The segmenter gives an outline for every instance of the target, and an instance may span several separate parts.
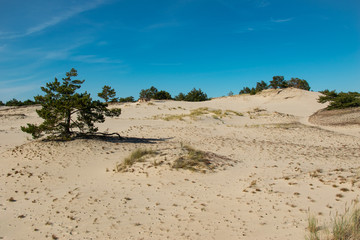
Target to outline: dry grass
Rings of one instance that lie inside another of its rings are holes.
[[[320,110],[309,117],[309,122],[320,125],[331,126],[337,126],[356,125],[360,125],[360,109],[359,107],[357,108],[342,109],[328,110],[324,109]]]
[[[191,110],[189,114],[168,115],[162,116],[164,115],[156,116],[155,115],[154,119],[161,119],[166,121],[179,120],[183,121],[186,117],[190,118],[193,120],[198,120],[199,117],[205,115],[210,115],[215,119],[220,119],[224,117],[232,115],[235,116],[243,116],[243,114],[242,113],[231,110],[227,110],[223,111],[220,109],[210,109],[206,107],[202,107],[204,108],[199,108]]]
[[[144,160],[143,156],[144,157],[146,155],[150,155],[155,153],[155,151],[146,149],[137,149],[131,153],[130,156],[126,157],[122,163],[116,165],[115,170],[117,172],[123,172],[137,162],[143,162]]]
[[[322,228],[318,226],[318,220],[314,217],[309,217],[308,222],[308,229],[309,235],[308,233],[307,239],[312,240],[354,240],[360,239],[360,208],[354,206],[352,209],[346,208],[344,214],[337,214],[333,220],[330,227],[326,227]],[[323,233],[320,237],[320,230]]]
[[[184,169],[193,171],[198,172],[206,172],[206,170],[212,170],[211,162],[208,158],[207,154],[206,153],[202,151],[196,150],[194,148],[187,146],[182,146],[183,150],[187,153],[183,156],[181,156],[176,160],[175,160],[172,166],[173,168],[178,169]]]

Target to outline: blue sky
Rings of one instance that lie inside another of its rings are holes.
[[[333,89],[340,91],[360,91],[360,3],[356,0],[153,0],[11,0],[0,0],[0,100],[6,101],[12,98],[24,100],[41,93],[40,87],[57,77],[61,79],[72,67],[78,70],[79,79],[85,79],[82,89],[91,93],[94,98],[105,84],[114,87],[119,97],[133,96],[137,98],[140,90],[152,86],[168,91],[173,95],[190,91],[193,87],[200,88],[212,97],[226,95],[230,91],[237,93],[245,86],[254,86],[258,80],[270,81],[274,75],[283,75],[287,79],[297,77],[307,80],[314,91]]]

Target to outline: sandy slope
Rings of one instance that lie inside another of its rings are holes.
[[[35,107],[15,109],[0,109],[0,154],[0,239],[221,239],[304,239],[307,217],[310,212],[326,220],[359,197],[360,189],[360,156],[359,127],[352,128],[352,136],[340,127],[324,129],[308,123],[308,117],[324,106],[316,101],[319,94],[295,89],[268,90],[256,96],[237,96],[214,99],[208,102],[194,103],[167,101],[154,101],[140,104],[134,103],[120,105],[124,112],[119,118],[107,120],[100,128],[104,131],[117,132],[129,138],[122,140],[78,140],[70,142],[43,142],[30,140],[18,128],[28,122],[40,122],[35,113]],[[206,174],[172,169],[171,164],[179,155],[182,145],[186,144],[231,160],[214,171]],[[142,163],[137,163],[126,172],[116,173],[112,169],[136,148],[151,148],[158,153]],[[191,110],[208,107],[207,114],[189,116]],[[229,110],[226,115],[217,115],[211,111],[216,109]],[[239,117],[234,111],[244,114]]]

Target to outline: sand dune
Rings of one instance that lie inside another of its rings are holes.
[[[122,107],[122,115],[99,126],[101,131],[119,132],[125,139],[81,139],[69,142],[45,142],[32,140],[18,128],[22,125],[41,122],[35,111],[36,107],[0,109],[0,182],[0,239],[237,239],[304,239],[309,213],[318,215],[320,220],[328,220],[347,205],[359,199],[360,189],[360,127],[355,125],[350,130],[345,126],[324,126],[308,121],[309,116],[326,106],[317,102],[318,93],[292,89],[279,90],[267,90],[255,96],[246,95],[217,98],[210,101],[196,103],[169,101],[153,101],[146,103],[131,103],[115,105]],[[184,146],[190,146],[207,154],[213,165],[205,173],[172,168],[174,161],[184,154]],[[122,172],[113,171],[132,151],[139,148],[151,149],[155,152]]]

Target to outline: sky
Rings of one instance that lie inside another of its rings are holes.
[[[133,96],[138,99],[140,90],[154,86],[160,90],[166,90],[174,96],[181,92],[187,93],[194,88],[200,88],[211,97],[225,96],[231,91],[236,94],[245,86],[254,87],[258,81],[271,81],[273,76],[279,75],[284,76],[286,80],[296,77],[307,80],[314,92],[326,89],[341,91],[360,91],[360,1],[354,0],[152,0],[0,0],[0,100],[7,101],[13,98],[25,100],[42,93],[40,87],[51,81],[56,77],[61,80],[72,67],[78,71],[78,79],[85,80],[81,90],[90,92],[95,100],[103,85],[109,85],[115,89],[118,97]]]

